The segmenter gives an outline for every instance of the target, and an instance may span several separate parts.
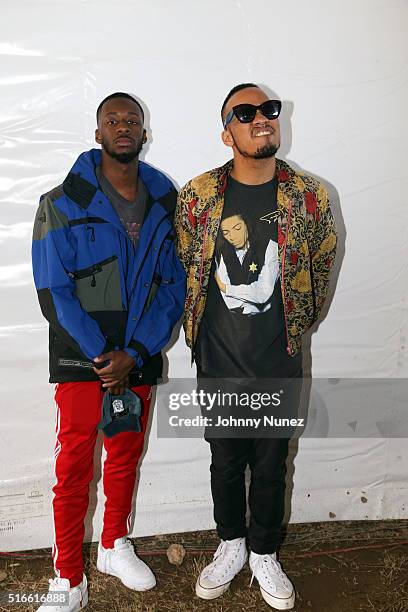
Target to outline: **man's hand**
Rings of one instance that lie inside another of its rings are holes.
[[[97,374],[104,384],[102,386],[110,390],[119,384],[123,385],[123,381],[128,375],[131,370],[135,366],[135,362],[126,351],[121,350],[119,351],[112,351],[101,355],[95,358],[93,362],[98,363],[109,362],[106,366],[100,369],[96,368],[93,368],[95,373]]]
[[[122,395],[129,386],[129,378],[128,376],[120,382],[111,386],[107,389],[111,394],[115,396],[118,395]]]

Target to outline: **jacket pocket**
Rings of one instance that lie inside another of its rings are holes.
[[[120,275],[117,255],[108,258],[85,268],[75,271],[69,275],[74,279],[76,286],[76,294],[84,310],[88,312],[99,311],[114,311],[123,310],[121,292]]]
[[[160,274],[155,273],[153,277],[152,283],[146,300],[144,308],[143,313],[149,308],[153,301],[162,282],[162,278]]]

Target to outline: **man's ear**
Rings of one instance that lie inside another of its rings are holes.
[[[95,140],[99,145],[102,141],[102,137],[101,136],[98,128],[96,128],[95,131]]]
[[[147,141],[147,134],[145,128],[143,131],[142,141],[144,145]]]
[[[221,134],[221,137],[224,144],[229,147],[233,147],[234,143],[234,140],[232,135],[230,131],[226,129],[224,129]]]

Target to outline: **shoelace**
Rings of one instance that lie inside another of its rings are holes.
[[[208,577],[211,573],[220,578],[225,574],[225,568],[221,566],[228,548],[232,551],[236,550],[237,553],[241,545],[239,544],[232,545],[227,541],[222,541],[219,545],[214,555],[213,561],[206,569],[204,576]]]
[[[269,583],[270,581],[270,573],[277,577],[283,584],[287,588],[291,588],[286,575],[283,571],[279,562],[270,555],[264,555],[258,557],[253,564],[252,576],[250,583],[251,588],[255,574],[258,570],[260,565],[266,563],[266,573]]]
[[[58,578],[50,579],[48,581],[50,586],[49,587],[49,591],[55,592],[58,591],[69,591],[69,589],[66,585],[65,580],[57,577]],[[62,612],[66,609],[66,605],[62,606],[55,606],[54,609],[60,611],[58,612]],[[79,591],[80,600],[82,603],[82,594],[80,588]]]
[[[124,544],[116,552],[120,552],[122,556],[121,561],[129,561],[131,560],[136,561],[140,561],[136,554],[133,546],[130,540],[126,540]]]
[[[66,591],[67,589],[66,585],[61,581],[65,579],[58,578],[50,579],[48,581],[50,586],[50,590],[53,591]]]

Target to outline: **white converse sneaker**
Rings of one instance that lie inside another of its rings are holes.
[[[100,572],[115,576],[128,588],[139,591],[144,591],[152,589],[156,584],[155,576],[148,566],[136,555],[132,543],[124,537],[115,540],[113,549],[106,549],[99,543],[97,562],[97,568]]]
[[[272,607],[278,610],[288,610],[294,608],[295,596],[294,587],[289,579],[282,569],[280,564],[277,560],[276,553],[259,555],[251,551],[249,560],[249,564],[252,571],[251,585],[255,576],[260,586],[261,593],[265,601]]]
[[[71,588],[69,580],[61,578],[49,579],[49,586],[50,602],[55,601],[56,605],[41,605],[36,612],[77,612],[83,609],[87,605],[88,601],[87,580],[85,575],[83,575],[83,581],[78,585]],[[61,602],[61,605],[57,605],[56,601],[59,593],[62,595],[64,591],[69,593],[68,606],[66,602]]]
[[[245,538],[237,538],[233,540],[221,541],[214,556],[214,560],[203,569],[197,580],[196,587],[196,595],[203,599],[209,600],[217,598],[227,590],[232,580],[241,570],[247,561],[248,555],[246,547]]]

